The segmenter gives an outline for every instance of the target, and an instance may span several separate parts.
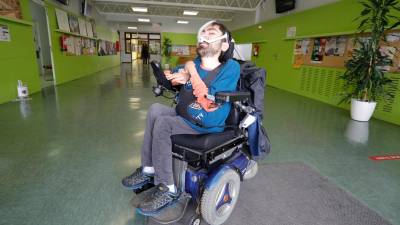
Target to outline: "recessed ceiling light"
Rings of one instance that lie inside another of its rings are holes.
[[[189,21],[178,20],[177,23],[180,24],[189,24]]]
[[[198,14],[199,12],[198,11],[184,10],[183,15],[190,15],[194,16]]]
[[[132,7],[132,10],[135,12],[148,12],[148,9],[145,7]]]
[[[135,26],[131,27],[133,26],[129,26],[128,29],[132,29],[136,30],[138,28]]]
[[[150,22],[150,19],[144,18],[138,18],[138,21],[141,22]]]

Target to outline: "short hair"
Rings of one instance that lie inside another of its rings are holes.
[[[227,33],[228,35],[228,40],[224,40],[227,41],[229,44],[231,41],[231,34],[230,32],[225,25],[217,21],[212,22],[210,25],[213,26],[215,26],[215,25],[219,27],[219,29],[223,34]]]
[[[223,52],[221,52],[221,54],[219,57],[219,61],[223,63],[227,61],[233,57],[234,45],[234,44],[232,41],[232,37],[230,32],[225,25],[217,21],[214,21],[214,22],[209,25],[213,25],[212,26],[216,25],[218,26],[220,31],[224,34],[227,33],[227,40],[225,40],[229,45],[229,47],[227,51]]]

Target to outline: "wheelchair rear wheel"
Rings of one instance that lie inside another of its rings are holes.
[[[224,173],[213,187],[204,191],[201,201],[201,212],[202,216],[207,223],[211,225],[219,225],[224,223],[228,219],[232,212],[239,196],[240,186],[240,178],[237,172],[232,169],[229,169]]]

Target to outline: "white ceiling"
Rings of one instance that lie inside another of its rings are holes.
[[[98,13],[109,23],[120,30],[126,30],[128,26],[134,26],[139,27],[137,31],[152,32],[168,32],[195,33],[200,26],[211,19],[215,19],[227,24],[229,29],[252,25],[265,19],[271,19],[280,16],[274,13],[275,0],[91,0]],[[296,9],[292,12],[297,12],[340,0],[296,0]],[[132,7],[147,7],[148,13],[133,12]],[[183,15],[183,10],[192,10],[200,12],[195,16],[191,16]],[[148,18],[152,21],[149,23],[138,22],[138,18]],[[190,24],[176,24],[177,20],[188,20]]]
[[[110,23],[122,30],[130,26],[137,26],[139,31],[144,31],[165,32],[167,31],[191,33],[197,31],[194,27],[198,28],[202,24],[208,20],[215,19],[227,23],[233,20],[235,16],[238,12],[249,12],[254,14],[259,4],[262,0],[91,0],[97,11]],[[132,7],[147,7],[148,13],[133,12]],[[183,15],[183,10],[192,10],[200,12],[195,16],[191,16]],[[184,25],[176,24],[177,20],[189,20],[189,25]],[[148,18],[152,21],[149,23],[144,23],[138,22],[138,18]]]

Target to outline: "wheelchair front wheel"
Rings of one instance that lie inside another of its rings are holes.
[[[232,169],[228,169],[224,173],[213,187],[204,191],[201,201],[201,213],[203,218],[208,224],[213,225],[219,225],[224,223],[228,219],[232,212],[239,196],[240,186],[240,178],[237,172]]]

